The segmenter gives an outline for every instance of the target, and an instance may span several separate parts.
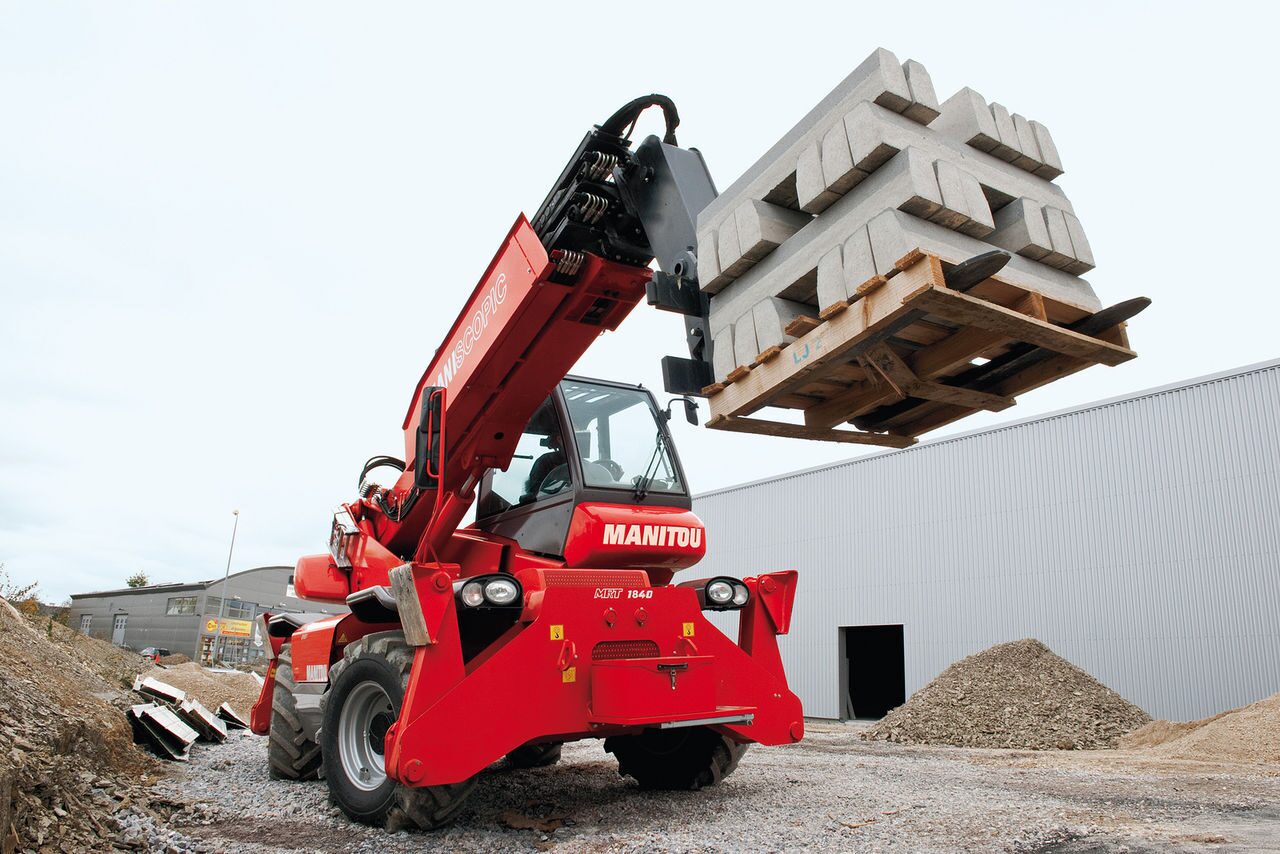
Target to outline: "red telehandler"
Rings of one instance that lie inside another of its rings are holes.
[[[673,582],[674,573],[697,564],[707,547],[667,425],[675,403],[696,424],[695,396],[712,382],[707,300],[696,283],[696,214],[717,194],[700,154],[676,144],[678,115],[671,100],[655,95],[635,100],[587,134],[532,221],[519,217],[420,380],[404,420],[405,458],[374,457],[360,474],[359,497],[334,513],[328,554],[300,558],[293,581],[301,599],[346,605],[350,613],[318,620],[285,613],[263,617],[275,659],[252,717],[253,731],[269,735],[270,772],[281,779],[325,778],[336,806],[352,819],[380,826],[435,828],[453,819],[484,768],[504,756],[517,767],[554,764],[565,741],[601,737],[623,773],[649,788],[699,789],[732,773],[749,743],[776,745],[800,741],[805,729],[800,701],[787,686],[776,637],[788,631],[796,581],[795,571]],[[650,305],[684,315],[690,358],[664,358],[664,385],[675,397],[664,409],[640,386],[565,376],[598,335],[615,327],[646,297]],[[660,106],[667,131],[632,147],[628,136],[641,111]],[[736,643],[707,621],[705,611],[738,611]],[[401,470],[394,486],[377,486],[369,473],[385,465]],[[476,523],[460,527],[473,503]]]

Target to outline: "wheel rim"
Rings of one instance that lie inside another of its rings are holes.
[[[372,791],[382,785],[387,778],[383,753],[386,733],[396,716],[394,708],[386,691],[377,682],[367,681],[356,686],[347,697],[339,718],[338,746],[344,773],[350,782],[361,790]]]

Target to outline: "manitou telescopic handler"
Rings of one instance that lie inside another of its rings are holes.
[[[334,801],[350,818],[375,825],[437,827],[453,819],[484,768],[504,756],[517,767],[554,764],[564,742],[599,737],[625,773],[647,788],[699,789],[731,774],[750,742],[774,745],[798,742],[805,732],[801,703],[788,688],[775,636],[787,633],[796,582],[795,571],[672,581],[704,556],[707,541],[666,423],[672,415],[642,387],[565,375],[601,332],[614,329],[641,300],[684,315],[691,359],[664,359],[666,385],[696,424],[693,394],[711,383],[705,302],[696,282],[695,215],[717,194],[699,152],[676,145],[677,112],[669,98],[652,96],[633,101],[586,135],[532,222],[519,217],[418,384],[404,420],[405,461],[375,456],[361,474],[358,498],[335,511],[328,554],[300,558],[293,581],[299,598],[349,606],[345,615],[315,620],[282,613],[263,620],[276,657],[251,721],[256,732],[270,735],[269,767],[276,778],[308,779],[322,771]],[[650,105],[663,109],[667,133],[631,147],[627,130]],[[739,612],[736,644],[706,620],[706,611]],[[402,470],[394,485],[383,489],[367,476],[381,465]],[[477,521],[459,527],[473,503]]]

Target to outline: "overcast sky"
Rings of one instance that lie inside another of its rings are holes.
[[[232,570],[286,563],[325,547],[332,507],[353,497],[358,467],[372,453],[402,454],[400,422],[416,380],[518,212],[535,210],[584,132],[633,96],[659,90],[680,104],[680,142],[702,149],[720,187],[726,187],[877,45],[926,64],[942,99],[964,84],[1051,127],[1068,172],[1060,180],[1088,231],[1099,266],[1088,278],[1106,304],[1144,293],[1156,302],[1130,329],[1139,360],[1114,369],[1098,367],[1029,395],[1007,412],[973,418],[951,429],[973,429],[1278,356],[1279,299],[1272,255],[1276,222],[1275,20],[1263,4],[1010,4],[846,3],[822,4],[600,4],[439,4],[0,3],[0,560],[17,580],[38,580],[47,598],[114,586],[139,569],[158,582],[220,577],[236,508],[242,513]],[[849,447],[714,432],[677,423],[676,440],[697,492],[848,457]],[[578,372],[660,386],[659,356],[683,350],[679,319],[642,308],[582,360]]]

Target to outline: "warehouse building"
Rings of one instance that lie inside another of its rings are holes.
[[[1280,692],[1280,359],[1040,417],[704,494],[694,503],[711,534],[700,574],[746,575],[786,567],[801,572],[791,633],[781,641],[789,679],[809,715],[829,718],[880,717],[953,662],[999,642],[1034,636],[1158,718],[1193,720]]]
[[[89,635],[135,650],[156,646],[210,664],[216,644],[222,647],[221,660],[228,663],[251,662],[265,655],[265,642],[254,619],[265,611],[340,613],[347,609],[329,605],[327,611],[293,596],[293,567],[264,566],[232,574],[225,579],[225,605],[223,579],[181,584],[166,584],[71,595],[70,625]]]

